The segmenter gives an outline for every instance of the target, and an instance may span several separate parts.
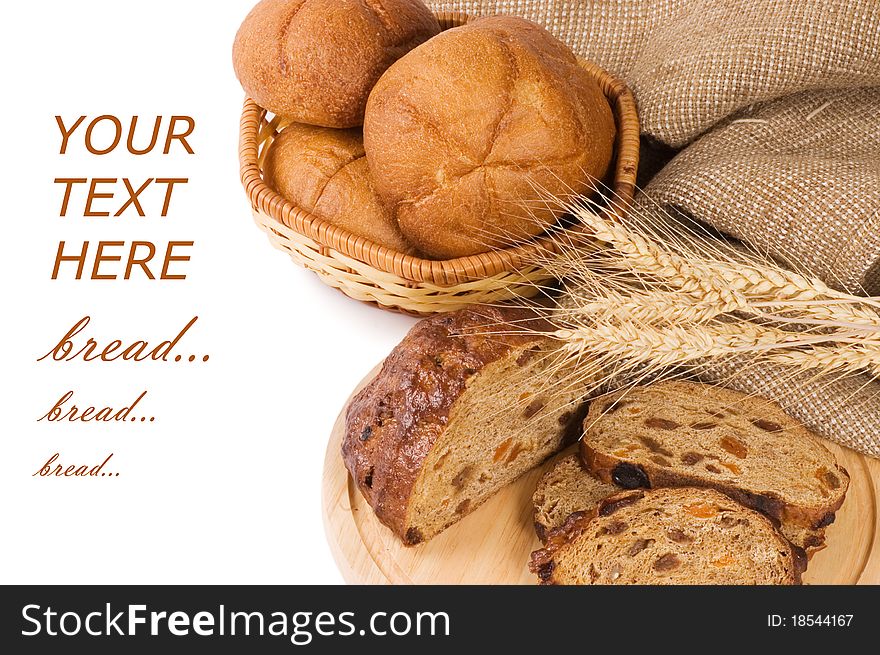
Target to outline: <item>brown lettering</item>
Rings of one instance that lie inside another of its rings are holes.
[[[131,122],[127,142],[127,148],[130,153],[136,155],[141,155],[149,153],[156,144],[162,118],[161,116],[157,116],[154,125],[150,142],[148,146],[144,149],[136,149],[133,144],[133,139],[138,119],[138,116],[133,116]]]
[[[170,263],[174,261],[190,261],[190,255],[172,255],[174,247],[190,247],[194,246],[194,241],[170,241],[167,247],[161,275],[160,279],[165,280],[182,280],[186,279],[186,274],[172,274],[168,273]]]
[[[166,184],[166,191],[161,214],[162,217],[166,217],[168,212],[173,188],[176,183],[185,184],[189,182],[188,178],[158,178],[154,181],[158,184]]]
[[[116,117],[112,115],[102,115],[91,121],[88,126],[85,137],[86,147],[89,152],[96,155],[103,155],[108,153],[115,149],[121,139],[122,131],[122,126],[120,120]],[[114,138],[109,147],[102,149],[95,148],[92,142],[92,135],[94,128],[102,121],[109,121],[113,124],[115,129]]]
[[[85,120],[86,116],[80,116],[69,130],[65,128],[62,117],[57,115],[55,115],[56,121],[62,135],[62,141],[59,154],[64,155],[66,152],[68,141],[70,136],[81,123]]]
[[[153,178],[149,178],[136,190],[134,190],[128,178],[123,178],[123,182],[129,194],[129,198],[119,209],[113,216],[118,217],[131,205],[134,206],[139,216],[144,217],[146,216],[138,200],[139,194],[143,192],[150,183],[153,182]]]
[[[104,247],[119,247],[124,245],[124,241],[100,241],[97,247],[93,266],[92,270],[91,279],[96,280],[113,280],[117,278],[116,274],[99,274],[99,268],[102,262],[109,261],[121,261],[121,256],[117,255],[104,255]]]
[[[89,244],[88,240],[84,242],[79,255],[63,255],[66,241],[60,241],[57,250],[55,262],[51,279],[55,280],[58,276],[60,265],[63,261],[74,261],[78,262],[77,273],[75,279],[81,279],[86,259]]]
[[[62,183],[66,185],[66,186],[59,216],[63,217],[66,216],[67,208],[73,184],[87,183],[85,182],[89,181],[85,178],[57,178],[53,181],[57,184]]]
[[[194,120],[189,116],[171,116],[170,123],[164,149],[162,154],[169,154],[172,140],[178,140],[189,154],[194,154],[193,150],[187,142],[186,137],[192,134],[195,126]],[[187,130],[181,134],[175,134],[175,126],[178,121],[187,123]]]
[[[98,184],[115,184],[118,178],[93,178],[90,183],[89,189],[84,212],[84,217],[106,217],[110,215],[108,211],[93,211],[91,208],[94,199],[108,199],[113,198],[113,193],[99,193],[95,190]]]
[[[155,279],[147,264],[156,253],[156,248],[151,242],[145,241],[134,241],[131,246],[125,271],[124,279],[130,279],[132,268],[136,265],[140,266],[147,278],[151,280]],[[144,257],[137,257],[137,249],[145,246],[148,250],[148,254]]]
[[[148,359],[167,361],[173,350],[188,331],[198,321],[198,316],[193,317],[177,334],[173,339],[160,342],[156,347],[148,351],[149,344],[143,340],[138,340],[119,351],[124,344],[121,340],[113,340],[102,348],[94,339],[88,338],[79,350],[74,351],[77,346],[73,339],[90,323],[90,316],[85,316],[76,323],[53,348],[36,361],[42,361],[48,358],[58,361],[71,361],[78,359],[85,361],[113,361],[117,359],[140,361]],[[179,355],[176,360],[180,359]]]

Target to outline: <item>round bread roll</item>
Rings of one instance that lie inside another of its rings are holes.
[[[415,250],[403,237],[393,218],[380,202],[373,189],[363,147],[360,129],[339,130],[294,123],[284,129],[270,145],[264,163],[264,181],[291,202],[316,216],[376,243],[411,255]]]
[[[588,192],[595,180],[603,178],[611,160],[616,128],[609,104],[595,80],[582,69],[569,49],[540,26],[523,19],[498,16],[476,20],[470,24],[443,32],[393,64],[376,84],[368,100],[364,129],[367,157],[378,194],[392,210],[404,235],[421,251],[438,259],[469,255],[504,246],[542,232],[557,219],[554,210],[545,205],[546,195],[563,196]]]
[[[233,49],[233,66],[246,93],[264,108],[294,121],[322,126],[344,128],[362,125],[367,97],[374,84],[390,65],[410,50],[438,33],[440,29],[437,20],[420,0],[261,0],[245,19],[236,36]]]

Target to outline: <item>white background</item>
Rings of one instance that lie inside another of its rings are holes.
[[[327,545],[321,517],[321,473],[329,431],[352,388],[401,339],[413,320],[359,304],[324,285],[272,247],[253,223],[238,177],[237,140],[242,93],[231,67],[232,39],[252,0],[208,2],[156,0],[138,3],[111,1],[10,3],[0,25],[4,86],[0,282],[2,290],[0,420],[3,448],[0,470],[0,583],[341,583]],[[195,240],[187,281],[83,281],[49,279],[60,239],[78,246],[85,240]],[[150,128],[156,115],[191,114],[197,123],[190,141],[196,154],[130,156],[124,149],[105,156],[90,155],[83,146],[81,126],[63,157],[55,114],[71,122],[81,115],[139,116]],[[168,219],[142,195],[148,217],[82,218],[82,191],[73,197],[68,218],[58,218],[62,189],[52,179],[62,177],[189,177],[190,184],[175,190]],[[84,334],[105,343],[111,339],[160,341],[171,338],[194,315],[200,316],[178,352],[210,355],[209,363],[82,363],[36,362],[85,314],[93,319]],[[148,389],[141,408],[155,423],[62,425],[36,421],[70,388],[79,404],[122,407]],[[31,476],[56,451],[64,462],[98,464],[110,451],[116,478],[44,478]]]

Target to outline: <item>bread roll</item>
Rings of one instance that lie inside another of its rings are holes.
[[[470,255],[541,233],[555,221],[554,211],[542,206],[545,191],[556,196],[588,192],[591,178],[603,178],[612,157],[615,127],[610,107],[596,81],[579,66],[570,50],[541,27],[522,19],[498,16],[481,19],[443,33],[420,46],[391,66],[375,86],[368,101],[364,130],[367,157],[379,195],[393,211],[404,235],[423,252],[440,259]]]
[[[411,49],[439,32],[439,23],[420,0],[262,0],[252,10],[239,29],[233,48],[233,62],[236,73],[246,93],[264,108],[294,121],[323,126],[344,128],[362,125],[366,100],[372,87],[388,66]]]
[[[390,214],[379,201],[373,190],[365,157],[361,135],[358,129],[338,130],[294,123],[285,128],[269,147],[264,164],[264,181],[292,203],[329,222],[342,227],[359,236],[404,253],[414,253],[414,248],[404,239]]]

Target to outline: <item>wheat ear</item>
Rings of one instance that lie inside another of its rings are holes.
[[[541,254],[539,263],[556,277],[569,279],[558,306],[546,312],[562,351],[578,361],[592,358],[610,379],[637,370],[645,374],[745,354],[755,355],[755,366],[762,361],[784,364],[795,370],[809,369],[819,374],[832,373],[880,375],[880,314],[877,299],[852,296],[830,288],[820,280],[783,268],[771,261],[728,247],[703,236],[676,233],[652,217],[631,213],[624,218],[613,212],[599,212],[589,201],[578,201],[566,208],[577,219],[578,239],[570,239],[561,231],[554,248]]]
[[[808,308],[813,319],[836,322],[865,323],[876,326],[878,315],[870,306],[874,299],[859,298],[832,289],[817,278],[808,278],[767,261],[755,262],[744,253],[714,248],[715,253],[729,254],[729,260],[721,260],[695,251],[694,245],[706,245],[705,239],[697,239],[695,244],[684,246],[685,254],[679,254],[672,248],[658,245],[663,235],[657,235],[652,239],[618,222],[614,214],[598,213],[588,203],[582,202],[571,209],[580,224],[590,230],[591,236],[612,246],[622,257],[622,267],[641,276],[651,275],[661,279],[684,294],[692,295],[699,301],[717,306],[720,313],[747,309],[766,316],[769,312],[759,311],[754,303],[764,301],[762,308],[771,307],[784,310],[795,307]]]

